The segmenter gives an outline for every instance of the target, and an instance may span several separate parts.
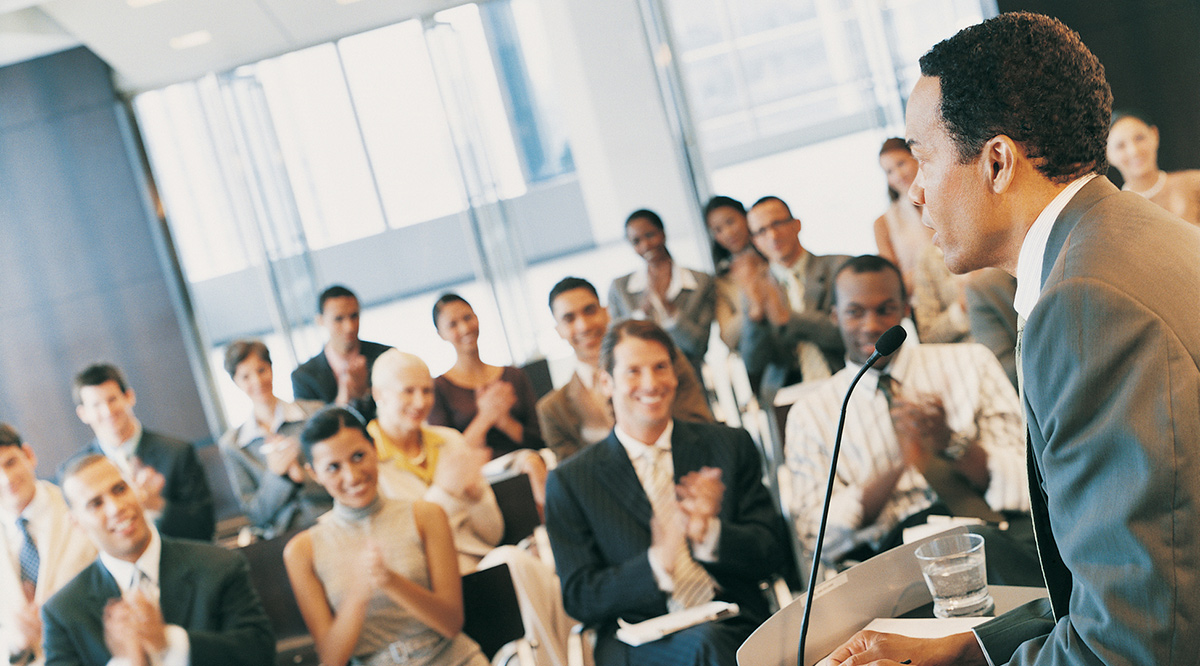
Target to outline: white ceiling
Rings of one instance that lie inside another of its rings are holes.
[[[114,69],[118,88],[131,92],[155,88],[317,44],[460,4],[461,0],[233,0],[0,0],[0,65],[11,64],[84,44]],[[172,48],[172,39],[195,35],[205,30],[212,39],[191,48]]]

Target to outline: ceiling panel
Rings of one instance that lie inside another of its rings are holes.
[[[348,35],[395,23],[457,5],[465,0],[358,0],[344,4],[331,0],[258,0],[275,16],[286,31],[302,46],[330,41]]]
[[[464,0],[215,0],[134,0],[141,7],[131,7],[127,0],[46,0],[40,7],[70,35],[85,45],[115,69],[120,88],[133,92],[200,77],[208,72],[229,70],[240,65],[343,37],[461,4]],[[203,30],[211,34],[211,42],[179,51],[169,45],[171,39]],[[31,4],[30,0],[0,0],[0,11]]]
[[[65,31],[56,23],[36,8],[25,8],[0,15],[0,66],[18,63],[74,47],[79,45],[79,40]]]
[[[43,10],[115,69],[126,88],[140,90],[198,77],[209,71],[223,71],[270,54],[285,51],[293,42],[261,4],[248,0],[169,0],[134,8],[122,0],[51,0],[43,5]],[[168,45],[171,39],[203,30],[211,34],[211,41],[192,48],[177,50]]]

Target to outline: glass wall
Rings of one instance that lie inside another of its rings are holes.
[[[886,186],[876,158],[883,138],[903,135],[903,109],[908,94],[919,75],[917,60],[936,42],[997,12],[993,0],[645,0],[643,5],[652,42],[674,56],[660,59],[660,78],[675,79],[686,96],[675,112],[686,115],[681,142],[699,147],[690,154],[701,192],[727,194],[750,202],[769,193],[786,199],[806,226],[801,237],[814,252],[875,252],[870,224],[887,206]]]
[[[531,0],[494,0],[483,5],[469,4],[136,96],[134,105],[200,328],[230,421],[241,422],[249,407],[220,367],[224,346],[237,337],[261,336],[272,350],[278,395],[290,397],[289,371],[321,348],[325,336],[312,326],[318,293],[329,284],[342,283],[358,293],[364,307],[361,336],[417,352],[438,372],[453,362],[453,352],[436,338],[427,309],[441,289],[456,288],[476,306],[484,326],[480,350],[489,362],[521,364],[541,354],[531,322],[526,265],[594,246],[546,65],[544,34]]]

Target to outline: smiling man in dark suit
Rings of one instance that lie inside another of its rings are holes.
[[[547,486],[546,522],[562,584],[567,613],[597,629],[596,663],[605,666],[624,664],[734,664],[737,647],[766,616],[766,602],[757,585],[779,568],[779,517],[761,480],[762,470],[757,450],[746,432],[721,426],[672,420],[671,411],[677,384],[671,340],[657,324],[627,319],[608,331],[601,348],[602,388],[612,401],[616,425],[608,438],[581,451],[551,473]],[[615,639],[618,617],[633,623],[714,599],[738,602],[743,614],[731,620],[699,625],[636,648]]]
[[[113,665],[186,664],[191,666],[260,665],[274,663],[274,641],[267,616],[250,582],[248,564],[240,554],[212,545],[162,536],[146,520],[136,493],[113,463],[101,455],[88,455],[68,463],[63,474],[63,492],[72,520],[100,550],[100,556],[45,604],[43,612],[47,664],[95,666]]]
[[[1112,97],[1100,62],[1064,24],[1046,16],[1011,12],[963,30],[921,57],[921,75],[908,102],[907,137],[920,168],[908,196],[921,206],[952,271],[961,273],[988,265],[1017,276],[1018,370],[1027,421],[1029,486],[1037,544],[1049,596],[963,633],[934,641],[863,632],[833,653],[832,663],[861,664],[919,658],[920,664],[1194,664],[1200,649],[1200,343],[1200,231],[1134,193],[1120,192],[1103,175]]]
[[[189,443],[143,429],[133,412],[137,396],[117,367],[106,363],[97,363],[86,368],[74,377],[73,388],[77,416],[92,429],[95,437],[75,458],[98,453],[109,457],[141,494],[143,503],[159,529],[168,536],[211,541],[215,530],[214,505],[207,479],[194,447]]]

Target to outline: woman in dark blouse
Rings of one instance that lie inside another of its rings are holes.
[[[485,364],[480,358],[478,345],[479,325],[473,309],[464,299],[456,294],[448,293],[439,298],[433,307],[433,317],[439,336],[455,347],[457,357],[454,366],[435,380],[435,404],[428,420],[430,424],[448,426],[460,430],[470,441],[485,432],[483,439],[496,457],[521,449],[539,449],[544,447],[536,415],[536,396],[526,375],[518,367],[502,367]]]

